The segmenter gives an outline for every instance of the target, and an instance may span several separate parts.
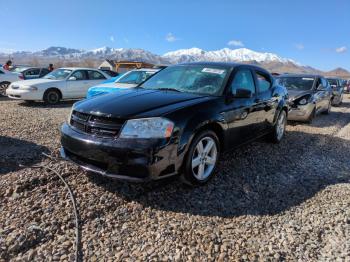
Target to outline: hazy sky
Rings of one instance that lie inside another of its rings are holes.
[[[329,70],[339,66],[350,70],[350,0],[344,0],[264,0],[217,0],[213,1],[205,0],[125,0],[75,0],[41,1],[0,0],[0,51],[19,50],[38,50],[53,46],[89,49],[103,46],[133,48],[142,48],[158,54],[182,48],[198,47],[207,50],[214,50],[226,47],[234,48],[245,47],[257,51],[272,52],[284,57],[293,59],[301,63],[325,70]]]

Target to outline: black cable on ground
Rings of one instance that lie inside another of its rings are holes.
[[[80,253],[81,247],[81,241],[79,221],[79,213],[77,207],[75,198],[73,193],[70,187],[63,177],[57,171],[46,165],[36,165],[30,166],[20,165],[21,167],[32,168],[39,168],[45,169],[52,172],[58,176],[59,178],[64,184],[69,194],[72,205],[74,211],[75,221],[76,230],[75,231],[76,235],[75,246],[76,244],[75,257],[75,261],[77,262],[82,261],[81,252]],[[49,158],[53,160],[60,160],[56,158],[51,156],[44,153],[41,153],[44,155]]]

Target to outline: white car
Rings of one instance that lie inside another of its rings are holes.
[[[12,83],[6,91],[9,98],[30,101],[44,101],[49,104],[55,104],[64,99],[75,99],[84,98],[87,91],[90,87],[98,84],[110,78],[109,75],[99,70],[90,68],[61,68],[53,71],[42,78],[22,81]]]
[[[16,81],[20,81],[21,79],[19,75],[19,74],[11,72],[12,71],[3,70],[5,69],[0,68],[0,96],[3,95],[5,95],[6,90],[11,83]]]

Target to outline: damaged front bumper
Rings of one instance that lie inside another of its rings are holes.
[[[90,135],[79,132],[73,129],[69,125],[64,124],[61,129],[61,141],[62,147],[60,151],[62,157],[75,163],[84,169],[108,177],[135,182],[144,182],[168,177],[176,174],[181,161],[177,154],[177,144],[172,141],[166,141],[163,139],[117,139],[94,137]]]
[[[315,108],[315,104],[313,103],[309,103],[305,105],[295,105],[291,106],[290,110],[288,114],[288,120],[295,121],[307,121],[313,113]]]

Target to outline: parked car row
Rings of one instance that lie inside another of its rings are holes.
[[[267,71],[257,66],[231,63],[187,63],[159,69],[137,69],[112,78],[107,73],[100,70],[88,68],[60,68],[39,79],[20,81],[12,83],[6,91],[9,98],[27,100],[42,100],[52,105],[64,99],[88,98],[74,104],[68,121],[61,127],[61,156],[79,165],[84,169],[115,178],[133,181],[146,181],[160,179],[179,174],[184,182],[191,185],[202,185],[213,177],[221,153],[266,135],[271,142],[278,143],[284,138],[287,120],[311,122],[319,113],[330,114],[331,106],[341,104],[345,85],[340,79],[324,77],[320,75],[288,74],[273,76]]]

